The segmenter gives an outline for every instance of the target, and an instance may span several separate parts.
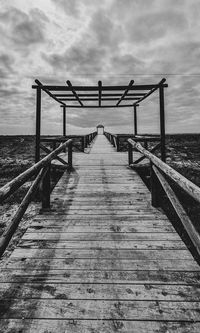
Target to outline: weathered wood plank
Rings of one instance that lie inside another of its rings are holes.
[[[44,269],[49,269],[50,265],[52,269],[77,269],[84,270],[89,269],[114,270],[131,270],[165,270],[188,271],[200,271],[199,265],[194,261],[184,259],[164,260],[144,260],[140,259],[136,260],[114,259],[103,259],[98,257],[94,259],[65,258],[67,259],[53,258],[44,259],[38,258],[39,259],[26,258],[25,253],[23,258],[10,258],[5,267],[11,269],[16,269],[18,268],[26,270],[41,267]]]
[[[123,301],[85,300],[72,300],[46,299],[26,299],[26,307],[24,307],[24,299],[17,299],[16,302],[5,299],[0,301],[0,318],[8,318],[19,319],[23,318],[62,319],[112,319],[135,320],[160,320],[191,321],[189,322],[199,321],[200,302],[177,302],[155,301]]]
[[[100,241],[96,241],[96,240],[88,242],[89,241],[82,241],[80,242],[56,240],[57,241],[49,240],[21,240],[19,244],[21,247],[28,248],[67,248],[94,249],[103,248],[116,249],[116,241],[110,241],[106,242]],[[117,242],[117,248],[120,249],[160,249],[158,250],[165,249],[187,249],[186,245],[181,241],[168,241],[162,240],[152,241],[141,240],[137,241],[129,241]]]
[[[163,224],[159,223],[150,222],[144,223],[143,221],[139,223],[132,223],[123,225],[122,223],[117,223],[113,224],[112,222],[105,224],[100,224],[90,225],[82,223],[76,224],[72,223],[60,222],[56,224],[55,221],[43,221],[43,223],[39,222],[40,223],[32,223],[32,227],[29,228],[29,232],[35,232],[39,230],[46,232],[50,231],[59,233],[62,229],[63,232],[87,232],[85,233],[94,232],[98,232],[103,230],[107,233],[111,233],[119,231],[123,233],[144,232],[175,232],[174,228],[170,224],[168,225]],[[70,221],[73,222],[75,221]]]
[[[99,320],[82,320],[78,319],[74,320],[70,320],[62,319],[64,320],[26,319],[6,319],[4,320],[0,320],[0,328],[4,333],[19,332],[28,333],[32,333],[39,332],[37,333],[52,332],[61,332],[84,333],[89,333],[93,332],[104,333],[106,332],[113,333],[117,331],[121,333],[146,333],[148,328],[148,333],[162,332],[177,333],[199,333],[200,329],[200,322],[182,322],[174,321],[170,322],[156,321],[127,321],[123,319]]]
[[[29,298],[33,299],[37,298],[44,299],[53,299],[76,300],[80,299],[89,300],[149,300],[172,301],[198,301],[200,296],[200,285],[181,285],[143,284],[117,284],[113,285],[111,284],[81,283],[77,284],[69,283],[71,284],[63,283],[21,283],[18,282],[14,283],[1,283],[0,288],[0,299],[14,299]]]
[[[26,258],[54,258],[52,257],[61,258],[77,258],[88,259],[86,258],[94,259],[98,257],[104,259],[112,259],[119,258],[119,260],[123,259],[142,260],[152,260],[152,257],[154,260],[165,259],[166,260],[179,259],[183,260],[186,259],[194,260],[192,256],[188,250],[175,250],[177,251],[171,250],[136,250],[128,249],[130,250],[122,249],[95,249],[34,249],[32,248],[28,249],[21,248],[18,246],[11,255],[11,258],[23,258],[25,254]]]
[[[61,229],[60,233],[55,233],[54,231],[46,232],[41,231],[35,232],[27,232],[23,235],[22,240],[46,240],[77,241],[79,242],[84,241],[104,241],[102,242],[110,241],[120,241],[118,242],[133,241],[146,240],[148,243],[148,240],[153,241],[165,240],[174,241],[180,241],[180,238],[178,234],[173,232],[157,233],[159,232],[148,233],[144,232],[138,233],[127,233],[117,232],[109,233],[103,232],[91,233],[93,232],[87,233],[75,233],[65,232]]]
[[[188,271],[177,271],[157,270],[153,271],[149,270],[125,271],[126,270],[120,271],[121,270],[115,271],[110,270],[104,271],[98,270],[98,268],[95,270],[83,270],[69,269],[65,270],[63,269],[55,270],[50,267],[49,270],[44,270],[42,267],[42,261],[41,265],[32,269],[27,271],[22,269],[16,268],[13,272],[9,269],[1,269],[0,279],[1,283],[9,282],[14,282],[27,283],[27,281],[36,283],[41,282],[62,283],[104,283],[106,284],[111,283],[112,285],[119,284],[132,284],[136,283],[141,284],[141,283],[145,284],[152,283],[150,284],[184,285],[190,285],[194,284],[199,285],[200,276],[200,272]]]

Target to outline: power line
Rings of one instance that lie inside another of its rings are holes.
[[[139,73],[135,74],[135,73],[124,74],[120,74],[104,73],[76,73],[78,74],[73,74],[73,76],[79,76],[77,75],[84,76],[97,76],[101,75],[114,76],[200,76],[200,73],[193,74],[189,74],[183,73],[184,74],[176,73],[159,73],[143,74]]]

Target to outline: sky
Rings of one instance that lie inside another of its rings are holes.
[[[90,85],[97,84],[98,80],[102,80],[103,84],[112,85],[122,84],[127,85],[132,78],[136,84],[158,83],[164,76],[169,86],[165,91],[166,133],[199,132],[200,118],[199,106],[200,102],[200,0],[40,0],[0,0],[0,119],[0,134],[35,134],[35,92],[32,88],[35,79],[39,79],[43,84],[56,84],[64,85],[68,79],[75,85]],[[71,134],[92,132],[99,123],[105,125],[106,130],[119,133],[133,133],[133,108],[105,109],[73,109],[67,109],[67,133]],[[138,133],[157,133],[159,129],[159,107],[158,92],[141,103],[138,109]],[[59,105],[43,92],[42,97],[42,134],[62,134],[62,112]]]

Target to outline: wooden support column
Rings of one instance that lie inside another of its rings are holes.
[[[165,119],[164,102],[164,88],[161,84],[159,88],[159,92],[160,110],[160,130],[161,148],[161,157],[162,161],[166,161],[165,141]]]
[[[151,193],[151,202],[153,207],[160,207],[161,197],[161,186],[159,181],[153,169],[153,165],[151,161],[150,163],[150,171]]]
[[[66,107],[65,106],[61,107],[63,108],[63,136],[66,136]]]
[[[138,106],[134,105],[134,134],[137,135],[137,107]]]
[[[36,133],[35,150],[35,162],[37,163],[40,159],[40,141],[41,123],[41,88],[39,85],[36,89]]]
[[[49,163],[49,164],[46,168],[46,172],[43,179],[42,184],[42,189],[41,193],[42,199],[42,209],[46,210],[50,209],[50,202],[51,184],[51,180],[50,176],[51,168],[51,163]]]
[[[133,151],[132,146],[128,141],[128,163],[129,165],[133,164]]]

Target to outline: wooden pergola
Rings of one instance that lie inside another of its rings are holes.
[[[63,110],[63,136],[66,136],[66,108],[114,108],[133,107],[134,113],[134,134],[137,135],[137,108],[141,102],[157,90],[159,90],[160,118],[160,129],[161,151],[161,157],[164,162],[165,160],[165,125],[164,102],[164,88],[169,86],[165,83],[166,79],[163,78],[158,84],[151,84],[135,85],[133,80],[130,81],[128,85],[118,86],[111,86],[103,85],[101,81],[98,81],[98,85],[90,86],[75,86],[68,80],[65,85],[43,85],[39,80],[35,80],[36,85],[31,86],[36,90],[36,161],[39,161],[40,155],[40,144],[41,122],[41,91],[43,91],[60,104]]]

